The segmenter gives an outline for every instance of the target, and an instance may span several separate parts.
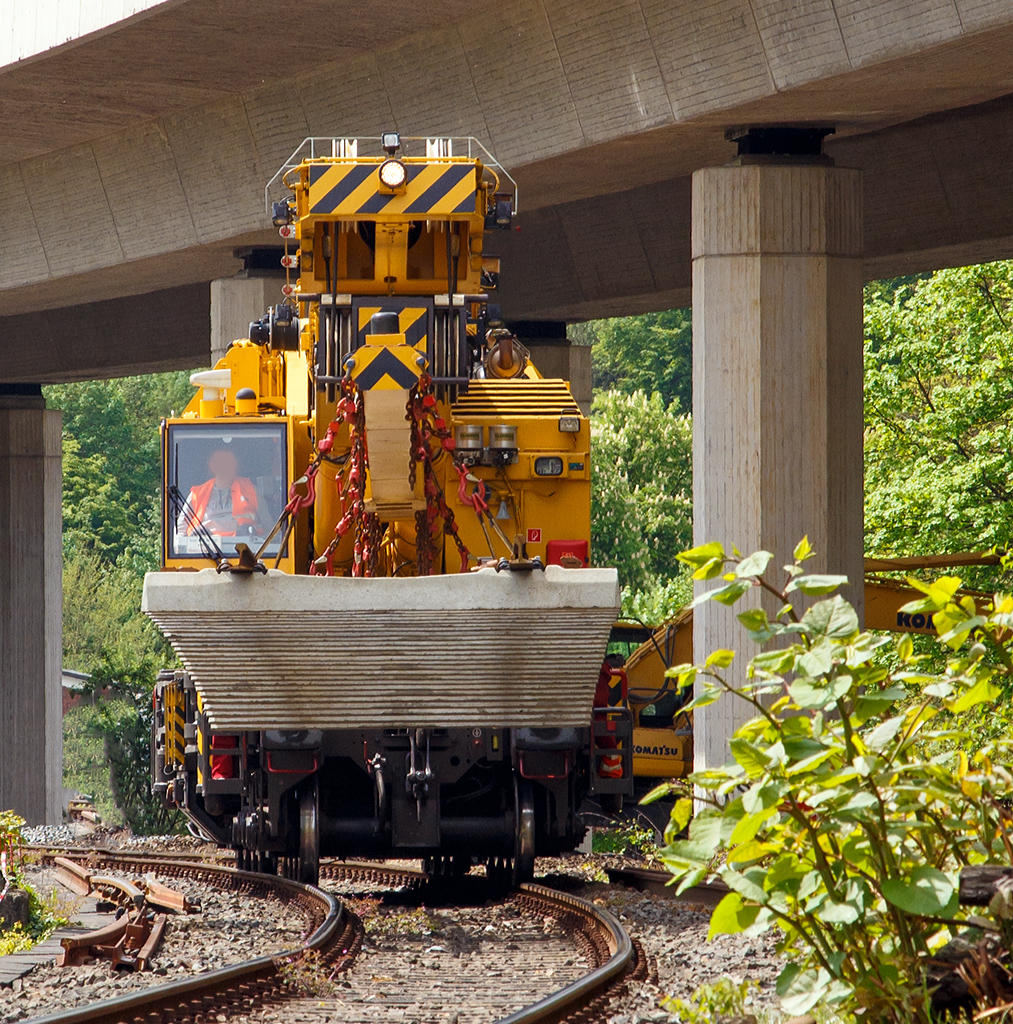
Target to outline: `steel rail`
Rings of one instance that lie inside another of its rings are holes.
[[[127,1024],[142,1017],[170,1020],[177,1016],[192,1016],[197,1006],[209,1009],[225,994],[242,988],[241,996],[248,998],[266,985],[283,983],[279,967],[312,951],[326,952],[349,927],[348,916],[340,902],[326,892],[285,878],[241,871],[219,865],[158,858],[158,864],[169,872],[203,872],[236,881],[279,888],[304,898],[309,896],[328,906],[326,917],[301,948],[259,958],[93,1004],[29,1019],[28,1024]],[[609,912],[581,898],[527,882],[516,891],[521,900],[560,917],[580,918],[585,927],[580,929],[593,947],[606,949],[609,957],[582,977],[538,1001],[499,1019],[495,1024],[543,1024],[563,1020],[587,1010],[627,975],[637,960],[634,944],[618,920]],[[322,877],[405,886],[419,886],[426,878],[424,872],[381,864],[338,861],[322,865]],[[152,857],[102,850],[102,862],[149,867]]]
[[[272,886],[304,899],[308,897],[327,909],[324,919],[300,948],[251,960],[96,1003],[29,1019],[34,1024],[127,1024],[140,1016],[158,1015],[169,1018],[191,1014],[193,1004],[213,1004],[220,996],[245,985],[244,998],[257,998],[255,990],[260,984],[281,981],[280,968],[284,962],[297,960],[309,952],[327,952],[348,927],[349,917],[342,904],[331,895],[317,888],[279,877],[239,871],[230,867],[182,861],[161,861],[162,866],[185,870],[195,870],[239,882]],[[138,856],[117,855],[116,859],[127,863],[140,861],[146,865],[151,863]]]
[[[696,903],[711,904],[718,902],[730,891],[727,885],[717,878],[702,882],[686,890],[677,896],[673,875],[665,871],[633,867],[624,868],[605,868],[610,882],[643,892]]]
[[[583,899],[532,883],[523,883],[519,888],[521,893],[532,895],[541,902],[580,916],[601,933],[605,933],[611,955],[609,959],[586,975],[552,994],[497,1021],[496,1024],[544,1024],[549,1021],[559,1021],[585,1008],[625,975],[635,961],[633,942],[620,923],[611,913]]]

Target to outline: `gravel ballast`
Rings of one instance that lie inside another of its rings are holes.
[[[307,996],[236,1019],[241,1024],[373,1024],[391,1021],[411,1024],[487,1024],[537,1000],[587,973],[588,966],[557,919],[524,911],[509,900],[492,900],[473,906],[426,906],[424,893],[388,893],[379,898],[358,883],[326,883],[326,887],[363,918],[365,926],[364,944],[350,971],[331,983],[306,975]]]
[[[586,966],[565,936],[552,935],[552,921],[536,922],[507,905],[466,908],[418,908],[415,896],[394,894],[391,906],[364,905],[369,926],[363,949],[351,972],[334,983],[310,976],[302,979],[315,997],[260,1011],[248,1018],[232,1018],[252,1024],[397,1021],[471,1022],[492,1020],[563,985],[585,972]],[[785,961],[775,950],[776,931],[757,937],[735,935],[706,940],[711,907],[666,895],[646,894],[603,881],[605,867],[645,866],[644,861],[599,853],[538,860],[536,880],[598,903],[616,915],[652,961],[652,982],[630,982],[628,994],[613,999],[607,1019],[613,1024],[657,1024],[679,1020],[659,1005],[665,997],[688,999],[699,986],[724,978],[755,983],[746,1011],[777,1021],[780,1016],[773,984]],[[190,893],[204,902],[202,915],[171,918],[165,943],[148,974],[115,973],[104,963],[69,969],[39,968],[12,989],[0,989],[0,1024],[112,996],[130,989],[301,945],[303,924],[296,911],[274,902],[204,888]],[[97,845],[136,852],[176,853],[181,857],[212,854],[215,849],[188,836],[134,837],[125,830],[109,830],[100,835],[74,836],[73,845]],[[327,883],[326,887],[349,899],[353,908],[366,891],[361,885]],[[68,842],[60,826],[30,840],[62,844]],[[508,996],[518,979],[528,986],[525,996]],[[185,889],[195,885],[167,878],[168,883]]]
[[[277,901],[218,889],[205,882],[163,877],[158,880],[180,891],[200,905],[200,912],[168,916],[168,928],[148,972],[115,971],[108,962],[99,961],[76,967],[41,966],[10,986],[0,988],[0,1024],[6,1024],[80,1005],[112,998],[138,989],[301,946],[307,921],[297,907]],[[49,869],[28,868],[26,874],[42,895],[52,892],[56,883]],[[61,888],[57,890],[65,904],[74,899]]]

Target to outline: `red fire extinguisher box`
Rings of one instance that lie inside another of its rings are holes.
[[[566,556],[579,560],[582,567],[589,567],[589,543],[586,539],[560,540],[547,540],[546,549],[546,564],[563,565],[562,559]]]

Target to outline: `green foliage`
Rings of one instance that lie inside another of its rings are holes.
[[[691,587],[675,563],[673,553],[691,542],[692,524],[691,464],[691,428],[688,414],[692,403],[691,311],[674,311],[572,325],[569,332],[576,342],[591,345],[595,399],[592,409],[592,462],[594,471],[592,489],[592,544],[596,564],[618,566],[623,587],[623,615],[655,626],[674,616],[691,596]]]
[[[44,900],[24,877],[21,850],[23,842],[22,831],[26,821],[14,812],[8,810],[0,812],[0,850],[4,855],[4,878],[0,880],[0,890],[7,884],[26,892],[29,899],[29,917],[27,929],[19,923],[5,932],[0,933],[0,956],[27,950],[50,935],[55,928],[67,923],[65,918],[58,916],[55,911],[57,900],[55,892],[52,900]]]
[[[655,578],[648,580],[647,589],[635,591],[629,588],[623,589],[620,618],[641,623],[648,626],[656,627],[671,620],[692,600],[693,590],[691,575],[688,571],[681,571],[677,577],[666,581]]]
[[[111,825],[121,825],[124,821],[122,812],[117,808],[113,796],[109,765],[106,757],[98,710],[94,707],[87,704],[70,709],[63,717],[63,786],[90,796],[104,824]]]
[[[186,373],[174,373],[47,387],[47,405],[63,410],[64,666],[89,673],[92,692],[108,691],[112,698],[73,712],[65,723],[65,784],[93,795],[105,820],[116,820],[110,803],[136,832],[167,831],[175,823],[149,796],[148,734],[151,712],[151,692],[158,669],[174,662],[174,656],[159,631],[139,611],[143,573],[158,567],[160,526],[160,459],[158,421],[174,408],[181,411],[193,393]]]
[[[677,840],[675,815],[688,816],[687,801],[677,801],[662,858],[686,890],[715,870],[732,890],[712,912],[710,935],[781,928],[782,947],[791,959],[777,983],[785,1011],[800,1015],[818,1004],[861,1014],[864,1021],[927,1023],[932,1018],[922,969],[926,961],[967,918],[957,904],[957,876],[962,865],[1009,860],[1013,852],[1005,830],[1003,804],[1013,793],[1013,778],[1006,767],[1008,739],[968,756],[967,713],[990,702],[1013,671],[1009,650],[1013,597],[999,597],[987,616],[956,596],[960,581],[952,577],[918,587],[925,596],[905,609],[933,612],[949,657],[942,672],[928,672],[908,636],[896,641],[895,668],[883,667],[876,655],[894,640],[859,632],[856,612],[833,591],[835,578],[805,573],[804,563],[813,553],[803,540],[781,583],[766,575],[769,553],[733,559],[716,543],[683,554],[697,579],[715,579],[720,585],[696,601],[715,599],[730,605],[760,590],[780,611],[772,618],[758,605],[737,616],[759,644],[778,643],[755,656],[745,671],[731,672],[733,651],[715,651],[704,664],[670,669],[683,686],[698,683],[692,708],[720,699],[745,700],[753,716],[731,739],[732,763],[691,775],[702,808],[691,821],[687,840]],[[799,615],[793,607],[799,594],[822,596]]]
[[[96,681],[153,680],[158,668],[171,659],[171,651],[159,631],[139,610],[144,576],[123,558],[113,565],[94,552],[76,548],[65,553],[63,576],[64,667],[91,673]]]
[[[81,772],[85,772],[99,807],[106,804],[105,787],[98,787],[99,773],[82,759],[86,751],[98,740],[108,772],[107,788],[122,818],[136,833],[165,832],[175,827],[176,818],[150,798],[148,738],[152,708],[151,693],[159,668],[173,663],[174,656],[158,629],[139,611],[143,576],[126,564],[124,556],[113,566],[94,552],[76,548],[64,553],[64,665],[90,673],[88,692],[110,694],[91,708],[80,708],[65,726],[74,740],[65,763],[65,785],[81,789]]]
[[[648,591],[660,581],[668,581],[680,574],[676,553],[691,541],[692,529],[691,419],[665,407],[659,394],[649,397],[639,390],[630,395],[611,393],[596,396],[592,408],[592,543],[594,564],[618,566],[621,584],[635,591]]]
[[[52,386],[45,388],[47,405],[63,412],[64,549],[83,548],[113,560],[131,550],[157,550],[160,464],[157,422],[174,408],[182,409],[193,393],[187,373],[181,372]]]
[[[592,345],[592,382],[596,393],[613,391],[627,394],[642,391],[649,395],[659,395],[664,406],[688,414],[692,407],[692,314],[688,308],[599,321],[571,327],[569,332],[575,339]]]
[[[113,799],[129,827],[137,834],[162,834],[177,830],[181,823],[179,814],[151,798],[150,759],[149,745],[153,711],[150,685],[138,680],[133,687],[121,683],[116,689],[121,699],[101,701],[94,730],[103,737],[105,755],[109,764]]]
[[[592,852],[621,855],[631,850],[648,859],[653,859],[657,853],[654,830],[632,823],[618,828],[601,829],[595,827],[592,837]]]
[[[726,977],[712,983],[702,985],[695,990],[690,1000],[674,999],[665,999],[660,1003],[664,1009],[677,1017],[681,1024],[719,1024],[723,1021],[741,1018],[746,1014],[750,997],[759,987],[755,981],[747,979],[737,983]]]
[[[0,854],[5,856],[7,877],[14,879],[19,878],[21,859],[21,849],[23,842],[22,831],[26,823],[24,819],[14,811],[7,810],[0,812]]]
[[[1013,490],[1009,482],[1008,461],[1013,439],[1013,260],[937,272],[929,277],[876,283],[867,287],[865,309],[865,523],[867,551],[898,555],[982,549],[1008,544],[1013,530]],[[995,580],[990,569],[971,581],[978,584]]]

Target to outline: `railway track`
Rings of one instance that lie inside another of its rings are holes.
[[[170,878],[185,878],[228,889],[271,896],[299,907],[308,918],[310,932],[302,947],[240,963],[81,1007],[32,1018],[32,1024],[193,1024],[253,1014],[263,1007],[275,1008],[301,995],[298,978],[301,963],[332,978],[349,970],[364,939],[361,923],[336,897],[320,889],[279,877],[245,872],[209,861],[104,849],[50,848],[42,855],[49,860],[58,855],[86,859],[93,870],[141,873],[155,871]],[[646,959],[612,914],[580,898],[535,884],[525,884],[509,898],[523,913],[554,919],[568,936],[589,969],[582,976],[525,1007],[499,1019],[498,1024],[540,1024],[544,1022],[597,1020],[621,985],[646,973]],[[321,865],[321,886],[329,882],[352,882],[374,886],[417,889],[430,884],[422,872],[378,863],[326,862]],[[445,896],[454,883],[445,879],[438,884]]]

